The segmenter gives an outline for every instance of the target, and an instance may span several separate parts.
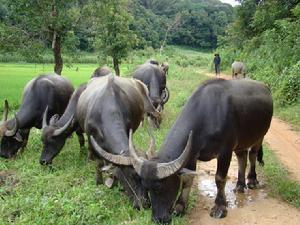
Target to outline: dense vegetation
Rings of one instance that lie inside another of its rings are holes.
[[[300,38],[299,34],[300,26],[300,5],[298,0],[241,0],[241,6],[236,7],[236,16],[233,23],[228,27],[226,36],[219,39],[220,46],[220,50],[223,56],[223,63],[229,66],[233,60],[241,60],[246,62],[251,77],[266,82],[271,88],[277,105],[284,106],[294,104],[300,99]]]
[[[186,45],[199,48],[212,49],[217,46],[217,36],[224,35],[226,26],[232,21],[233,9],[230,5],[224,4],[217,0],[208,1],[204,0],[165,0],[161,1],[155,0],[124,0],[120,1],[74,0],[58,1],[38,0],[18,0],[14,1],[0,0],[0,53],[4,56],[0,59],[11,58],[12,51],[16,59],[21,59],[27,62],[43,62],[45,54],[52,49],[56,66],[54,70],[60,74],[62,69],[63,59],[62,55],[73,55],[76,60],[79,51],[97,52],[100,57],[98,61],[111,57],[114,61],[114,66],[117,71],[117,66],[132,48],[144,49],[148,47],[159,48],[168,44]]]

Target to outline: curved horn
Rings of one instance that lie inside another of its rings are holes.
[[[169,93],[169,89],[166,87],[168,86],[166,86],[163,92],[164,93],[165,93],[163,98],[162,99],[162,104],[165,104],[169,99],[170,94]]]
[[[14,117],[15,123],[15,124],[13,128],[11,130],[7,128],[6,133],[5,131],[5,136],[10,137],[15,135],[18,129],[18,124],[19,124],[16,113],[15,115],[15,119]]]
[[[131,160],[132,160],[132,164],[135,170],[140,177],[142,173],[142,166],[145,161],[145,159],[138,157],[138,154],[137,156],[136,151],[134,147],[133,142],[132,136],[133,132],[131,128],[129,134],[129,151],[132,157]]]
[[[189,135],[187,143],[185,148],[181,155],[176,159],[170,162],[166,163],[159,163],[157,164],[157,168],[156,175],[158,179],[162,179],[174,174],[182,168],[188,157],[190,153],[192,142],[192,136],[193,132],[191,131]]]
[[[148,159],[152,158],[155,154],[156,145],[154,136],[151,128],[149,126],[147,130],[147,131],[150,137],[151,138],[149,147],[146,153]]]
[[[57,129],[53,132],[53,136],[58,136],[62,134],[67,128],[69,128],[73,120],[74,116],[73,114],[71,117],[63,127]]]
[[[113,154],[109,153],[100,147],[97,143],[93,136],[90,136],[90,140],[93,147],[96,152],[102,157],[106,160],[114,164],[119,165],[129,166],[132,165],[131,161],[131,157],[129,157],[118,155]]]
[[[7,121],[8,114],[9,108],[7,99],[6,101],[5,99],[3,113],[3,117],[2,122]]]
[[[47,106],[43,115],[42,129],[44,129],[47,125],[48,127],[47,120],[48,110],[48,106]]]

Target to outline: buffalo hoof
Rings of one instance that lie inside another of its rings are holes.
[[[250,179],[249,181],[248,179],[247,187],[250,189],[256,189],[260,186],[258,184],[260,183],[255,179]]]
[[[239,193],[244,193],[246,185],[239,184],[238,183],[234,189],[234,192]]]
[[[185,206],[184,206],[181,204],[176,204],[176,206],[175,206],[173,214],[176,216],[180,216],[184,215],[185,211]]]
[[[216,218],[222,218],[226,217],[227,213],[227,211],[226,206],[222,205],[215,205],[211,210],[210,215],[211,217]]]

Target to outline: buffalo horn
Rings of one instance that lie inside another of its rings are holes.
[[[48,126],[47,121],[48,110],[48,106],[47,106],[43,115],[43,116],[42,128],[46,128],[44,127]]]
[[[57,129],[53,132],[53,136],[58,136],[62,134],[71,124],[73,120],[74,116],[73,114],[71,117],[63,127]]]
[[[159,104],[156,109],[157,112],[158,110],[159,114],[162,110],[162,106],[163,105]]]
[[[168,86],[166,86],[163,92],[165,93],[163,98],[162,99],[162,104],[165,104],[169,99],[169,89],[166,87]]]
[[[102,157],[106,160],[114,164],[119,165],[123,165],[128,166],[132,165],[131,160],[131,158],[129,157],[118,155],[113,154],[109,153],[100,147],[97,143],[93,136],[90,136],[90,140],[93,147],[96,152]]]
[[[189,135],[187,143],[185,148],[182,154],[176,159],[170,162],[166,163],[159,163],[157,164],[157,168],[156,175],[158,179],[162,179],[174,174],[182,168],[188,157],[190,153],[192,141],[192,130]]]
[[[132,157],[132,164],[135,170],[140,177],[142,174],[142,166],[143,164],[146,160],[138,156],[134,147],[133,142],[133,133],[132,129],[130,129],[129,138],[129,151]]]
[[[15,135],[18,129],[18,123],[19,125],[16,113],[14,119],[15,121],[14,126],[11,130],[7,128],[7,130],[5,132],[5,136],[10,137]]]
[[[153,133],[151,128],[149,126],[147,130],[147,131],[151,139],[150,140],[150,144],[148,149],[146,153],[148,159],[152,158],[153,157],[155,153],[156,145]]]

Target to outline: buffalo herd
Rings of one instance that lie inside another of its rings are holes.
[[[227,213],[225,191],[226,179],[233,151],[238,158],[238,180],[234,191],[243,192],[245,188],[256,188],[258,183],[255,166],[257,160],[262,164],[262,141],[269,128],[273,112],[273,104],[270,91],[267,86],[260,82],[248,79],[235,79],[231,80],[217,79],[208,80],[199,86],[185,104],[181,112],[170,129],[159,151],[155,152],[155,140],[151,131],[151,127],[159,129],[163,110],[170,97],[170,93],[166,84],[169,68],[168,63],[160,63],[152,59],[137,67],[130,78],[116,77],[108,67],[102,67],[95,70],[87,83],[82,84],[75,90],[70,82],[57,74],[40,75],[29,82],[24,89],[21,106],[12,119],[8,120],[9,107],[7,99],[4,103],[3,119],[0,123],[0,157],[11,158],[26,147],[31,127],[41,129],[43,147],[40,159],[42,165],[52,164],[53,159],[60,153],[67,139],[75,132],[78,138],[81,149],[85,146],[84,132],[86,134],[90,159],[97,161],[96,176],[97,184],[105,184],[110,187],[117,182],[121,185],[134,207],[138,209],[152,207],[152,220],[159,223],[169,223],[174,215],[181,215],[185,212],[195,173],[197,160],[206,161],[217,158],[217,167],[215,177],[217,193],[210,215],[215,218],[225,217]],[[133,134],[145,119],[149,124],[148,130],[151,140],[148,151],[137,151],[133,142]],[[246,167],[248,157],[251,164],[246,178]],[[108,171],[113,171],[105,181],[102,175]],[[233,77],[240,67],[236,64],[234,68]]]

